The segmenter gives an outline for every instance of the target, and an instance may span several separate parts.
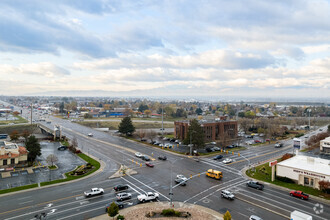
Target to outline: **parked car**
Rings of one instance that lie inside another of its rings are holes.
[[[124,203],[116,201],[115,202],[115,203],[118,207],[120,209],[124,208]],[[109,208],[110,208],[111,202],[110,204],[106,206],[105,212],[107,213]]]
[[[56,149],[59,149],[57,150],[63,151],[67,149],[69,147],[62,145]]]
[[[264,141],[269,142],[270,142],[270,139],[267,139]]]
[[[171,142],[175,142],[177,140],[175,138],[171,138],[170,141]]]
[[[308,200],[309,199],[309,195],[304,193],[301,191],[291,191],[290,194],[290,196],[292,196],[300,198],[304,200]]]
[[[179,140],[175,140],[175,143],[179,143],[180,141]]]
[[[140,152],[136,152],[135,155],[136,157],[141,158],[143,156]]]
[[[146,161],[150,161],[150,159],[147,155],[143,155],[141,158],[141,159]]]
[[[153,169],[154,166],[155,165],[150,162],[146,162],[145,165],[149,167],[152,167]]]
[[[220,151],[222,149],[218,147],[214,147],[212,148],[216,151]]]
[[[229,158],[226,159],[222,161],[224,164],[228,164],[233,162],[233,160]]]
[[[259,140],[254,140],[255,143],[263,143]]]
[[[105,191],[101,188],[93,188],[89,191],[84,192],[85,197],[89,197],[97,195],[102,195],[104,192]]]
[[[230,148],[230,149],[235,147],[231,145],[228,146],[226,146],[226,148]]]
[[[233,200],[235,196],[230,191],[226,190],[222,190],[221,193],[221,197],[226,198],[230,200]]]
[[[153,145],[157,142],[155,141],[150,141],[149,143]]]
[[[248,181],[246,185],[253,188],[261,190],[263,190],[264,186],[264,185],[256,181]]]
[[[131,196],[133,196],[129,193],[124,192],[122,193],[118,193],[116,197],[117,201],[121,201],[129,199],[131,199]]]
[[[167,160],[167,157],[165,155],[161,155],[157,157],[159,158],[157,159],[162,160]]]
[[[130,187],[127,185],[116,185],[114,188],[115,191],[120,191],[128,189]]]
[[[255,215],[251,215],[249,218],[249,220],[263,220],[263,219]]]
[[[214,160],[218,160],[223,158],[223,155],[217,155],[212,159]]]
[[[209,148],[209,147],[205,149],[207,152],[213,152],[215,150],[213,148]]]
[[[89,133],[88,135],[89,137],[93,137],[93,133]]]

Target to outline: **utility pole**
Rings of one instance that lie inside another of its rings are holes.
[[[32,124],[32,119],[33,107],[32,102],[31,104],[31,126]]]
[[[164,147],[164,132],[163,119],[163,103],[162,105],[162,147]]]

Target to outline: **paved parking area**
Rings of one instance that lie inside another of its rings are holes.
[[[40,142],[42,155],[37,158],[38,163],[45,167],[25,168],[27,169],[12,172],[8,172],[0,174],[0,189],[5,189],[20,186],[26,185],[58,179],[63,179],[63,174],[72,170],[77,166],[84,164],[85,162],[77,156],[73,154],[68,150],[62,151],[57,150],[58,146],[60,146],[60,143],[55,142]],[[51,154],[56,155],[59,161],[55,163],[59,168],[55,170],[50,170],[46,167],[48,166],[46,159]]]

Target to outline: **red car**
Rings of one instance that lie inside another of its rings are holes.
[[[257,143],[261,143],[261,141],[260,140],[256,140],[253,142]]]
[[[154,165],[152,163],[148,162],[144,164],[146,164],[146,166],[150,167],[154,167]]]
[[[309,196],[309,195],[304,193],[301,191],[291,191],[290,194],[290,196],[294,196],[300,198],[304,200],[308,200]]]

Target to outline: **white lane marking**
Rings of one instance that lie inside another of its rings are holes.
[[[266,200],[270,200],[275,203],[282,204],[283,206],[283,202],[278,201],[274,200],[274,199],[259,195],[260,194],[253,194],[253,196],[248,196],[245,194],[243,195],[250,198],[257,199],[254,197],[260,197]],[[260,200],[259,201],[263,203],[267,203],[267,204],[278,208],[289,212],[290,213],[292,212],[283,208],[281,208],[277,205],[269,203],[271,202],[267,202]],[[328,220],[327,219],[311,213],[308,214],[315,216],[313,217],[319,218],[324,220]],[[297,207],[291,206],[289,206],[295,210],[302,211],[302,212],[306,212],[306,210],[298,209]],[[250,191],[243,190],[242,191],[248,192]],[[288,206],[285,204],[284,204],[284,205]]]
[[[79,196],[74,198],[77,200],[80,200],[85,198],[85,196]]]
[[[170,199],[156,190],[149,186],[137,179],[129,175],[129,177],[137,181],[138,182],[139,182],[148,188],[151,189],[156,192],[160,195],[161,195],[165,198],[170,201]]]
[[[19,203],[20,205],[32,202],[35,200],[29,200],[31,201],[27,201]]]
[[[205,199],[210,196],[216,193],[221,190],[226,189],[230,189],[239,185],[241,185],[241,184],[246,182],[246,180],[242,180],[238,182],[231,185],[229,186],[231,187],[222,187],[211,193],[196,201],[193,203],[195,204],[200,201]]]
[[[121,178],[130,184],[134,186],[143,192],[145,193],[147,192],[143,190],[131,182],[126,179],[122,177]],[[140,194],[141,194],[141,193],[137,191],[137,190],[132,187],[133,190]]]
[[[29,198],[33,197],[32,196],[29,196],[25,197],[17,198],[17,200],[23,200]]]
[[[237,170],[233,171],[229,169],[231,168],[228,169],[229,166],[220,166],[220,164],[217,164],[217,165],[204,161],[200,161],[200,162],[216,167],[222,169],[220,168],[225,169],[227,170],[224,170],[232,173],[236,175],[241,175],[239,176],[243,175],[241,173],[241,171]]]
[[[218,166],[222,168],[229,169],[232,171],[238,173],[236,172],[240,172],[241,171],[233,167],[227,166],[229,165],[222,163],[224,162],[218,162],[213,160],[209,160],[205,161],[203,158],[202,161],[210,163],[214,165],[214,166]]]
[[[223,182],[214,186],[211,187],[193,196],[183,202],[184,203],[185,203],[190,200],[202,194],[203,193],[216,187],[222,186],[224,184],[230,183],[230,182],[238,180],[236,179],[241,179],[241,177],[237,177],[239,178],[236,178],[226,182]],[[246,181],[245,179],[244,181]]]
[[[90,203],[89,201],[84,201],[80,202],[80,205],[82,205]]]

